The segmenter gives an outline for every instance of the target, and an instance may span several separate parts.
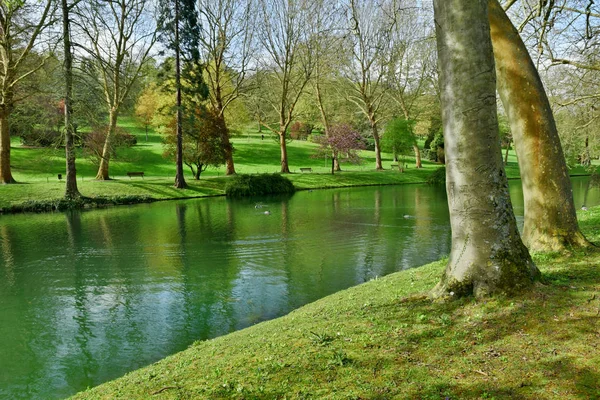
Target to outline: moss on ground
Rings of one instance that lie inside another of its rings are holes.
[[[531,290],[512,298],[500,296],[478,301],[470,298],[444,303],[431,302],[425,295],[438,281],[445,265],[444,260],[419,268],[396,273],[332,295],[296,310],[286,316],[215,339],[196,343],[186,350],[116,380],[76,395],[76,399],[284,399],[447,399],[531,399],[600,398],[600,252],[588,249],[567,254],[536,254],[533,258],[544,275],[544,284],[538,283]],[[596,243],[600,240],[600,207],[580,213],[581,225],[587,236]]]

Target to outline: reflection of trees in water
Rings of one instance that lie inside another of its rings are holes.
[[[3,281],[7,283],[9,287],[15,285],[15,261],[12,244],[8,227],[4,225],[0,225],[0,238],[2,253],[2,257],[3,261],[5,278]]]

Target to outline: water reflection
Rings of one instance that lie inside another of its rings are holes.
[[[260,199],[266,207],[255,209],[256,200],[228,201],[220,198],[125,207],[81,213],[0,217],[0,338],[0,398],[59,398],[116,377],[187,347],[192,341],[214,337],[283,314],[303,304],[369,279],[438,259],[449,251],[450,237],[446,200],[443,188],[420,186],[393,187],[303,192],[292,197]],[[574,188],[590,206],[600,202],[599,190],[575,180]],[[510,185],[517,214],[522,204],[518,182]]]

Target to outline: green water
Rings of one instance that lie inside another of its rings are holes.
[[[1,399],[61,398],[116,377],[188,347],[193,341],[218,336],[286,313],[306,303],[373,278],[433,261],[448,253],[450,237],[446,200],[443,187],[405,186],[300,192],[290,198],[262,198],[258,209],[255,200],[232,201],[221,198],[168,202],[77,213],[0,216],[0,394]],[[510,185],[517,213],[522,213],[519,181]],[[575,180],[576,204],[582,203],[585,180]],[[597,188],[588,192],[587,206],[600,203]]]

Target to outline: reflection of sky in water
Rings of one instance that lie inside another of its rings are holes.
[[[450,237],[447,207],[443,188],[411,185],[404,186],[300,192],[288,200],[277,198],[259,199],[263,207],[255,210],[256,200],[227,201],[221,198],[153,204],[69,214],[2,216],[0,231],[0,338],[0,398],[60,398],[116,377],[187,347],[193,341],[213,337],[287,313],[292,309],[326,295],[370,279],[439,259],[449,251]],[[522,215],[522,199],[518,199],[520,181],[510,182],[516,215]],[[586,182],[574,181],[576,204],[583,202]],[[600,202],[598,188],[588,191],[585,202],[589,207]]]

